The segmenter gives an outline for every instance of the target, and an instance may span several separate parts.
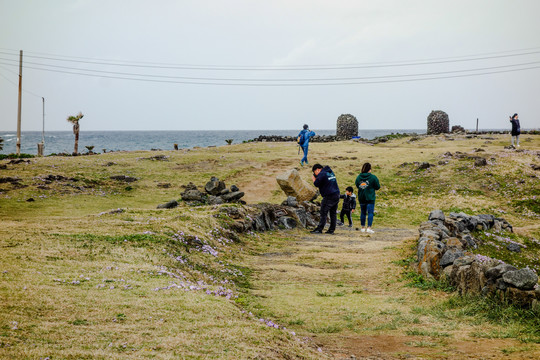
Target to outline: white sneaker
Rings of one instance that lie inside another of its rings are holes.
[[[375,232],[371,229],[367,229],[366,232],[370,234],[373,234]]]
[[[367,230],[365,228],[361,228],[361,232],[365,232]]]

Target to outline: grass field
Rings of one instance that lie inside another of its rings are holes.
[[[361,237],[358,232],[340,229],[334,238],[311,236],[303,230],[237,235],[229,230],[219,206],[189,206],[183,203],[175,209],[156,209],[157,205],[179,197],[188,181],[202,186],[214,175],[246,192],[247,203],[280,202],[285,198],[274,178],[281,172],[296,166],[306,180],[310,180],[310,168],[300,168],[295,146],[289,143],[251,143],[187,151],[119,152],[88,156],[31,158],[29,163],[9,164],[0,173],[0,178],[15,177],[18,181],[0,182],[0,248],[0,358],[99,359],[147,358],[164,359],[280,359],[341,358],[353,354],[397,358],[410,355],[437,358],[474,358],[474,354],[511,358],[540,356],[538,324],[529,320],[539,315],[487,304],[477,299],[460,300],[439,287],[417,287],[419,280],[407,279],[407,259],[412,256],[416,230],[432,209],[492,214],[506,218],[515,228],[514,240],[524,242],[540,238],[540,173],[530,165],[540,163],[540,135],[524,135],[520,151],[503,149],[510,139],[505,136],[455,136],[426,136],[413,141],[409,136],[373,146],[349,141],[311,145],[309,161],[331,165],[342,189],[353,183],[363,163],[369,160],[382,185],[377,198],[374,237]],[[538,249],[530,247],[530,251],[515,261],[537,266]],[[137,178],[132,182],[112,180],[116,174]],[[486,166],[475,165],[476,157],[486,158]],[[417,169],[422,161],[433,166]],[[489,249],[494,257],[497,248]]]

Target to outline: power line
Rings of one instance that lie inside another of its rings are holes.
[[[90,74],[68,71],[27,67],[27,68],[45,71],[93,77],[127,80],[146,82],[163,83],[190,84],[193,85],[217,85],[234,86],[271,87],[310,86],[325,86],[348,85],[374,84],[393,83],[432,80],[469,77],[493,74],[497,74],[521,71],[536,69],[540,68],[540,65],[516,69],[512,69],[493,71],[486,71],[473,74],[466,74],[442,76],[435,76],[411,79],[402,79],[371,81],[361,81],[357,82],[353,81],[347,82],[325,83],[295,83],[291,84],[259,83],[238,83],[216,82],[204,82],[188,81],[170,80],[148,79],[135,78],[107,75],[102,75]]]
[[[22,91],[36,97],[41,98],[43,97],[41,96],[40,96],[30,91],[23,88]],[[1,76],[9,82],[15,86],[18,87],[18,84],[12,81],[4,75],[1,72],[0,75]],[[18,76],[18,74],[0,65],[0,69],[1,68]]]
[[[532,62],[486,67],[458,70],[419,73],[394,75],[374,76],[352,77],[322,78],[300,78],[296,79],[286,78],[269,79],[259,78],[226,78],[204,77],[196,77],[148,74],[119,72],[91,69],[85,69],[56,65],[45,64],[32,62],[25,62],[29,64],[71,70],[76,70],[78,74],[84,75],[80,71],[103,74],[144,77],[148,78],[169,79],[195,80],[204,81],[224,81],[247,82],[290,82],[313,81],[338,81],[369,80],[394,78],[430,76],[461,73],[483,71],[508,68],[510,67],[527,66],[539,64],[540,61],[534,61]],[[54,70],[41,67],[34,67],[26,65],[25,68],[48,71],[54,71]],[[10,60],[1,57],[0,60]],[[76,74],[73,72],[67,72],[71,74]],[[9,65],[1,62],[0,64]]]
[[[198,70],[225,71],[287,71],[296,70],[300,71],[331,70],[340,70],[373,68],[396,67],[439,64],[465,62],[493,59],[497,59],[537,54],[540,54],[540,48],[537,47],[518,51],[508,54],[512,51],[455,57],[426,59],[413,60],[409,61],[348,64],[314,65],[280,66],[266,66],[242,65],[236,66],[214,65],[174,64],[131,62],[112,60],[107,60],[97,61],[80,58],[84,60],[73,60],[66,58],[47,56],[25,55],[27,57],[56,61],[82,63],[98,65],[163,69]],[[0,51],[0,54],[15,55],[13,54]]]

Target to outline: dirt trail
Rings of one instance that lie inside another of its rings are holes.
[[[448,295],[432,291],[426,292],[411,288],[398,281],[401,268],[391,262],[403,257],[400,253],[404,241],[415,236],[416,231],[404,229],[378,229],[374,235],[366,236],[353,228],[338,227],[335,235],[312,235],[306,232],[293,232],[268,246],[268,251],[261,256],[253,257],[250,265],[254,270],[253,294],[258,298],[258,306],[286,326],[305,336],[312,338],[327,358],[338,359],[360,358],[365,359],[536,359],[540,358],[540,346],[536,344],[524,344],[512,339],[489,339],[473,337],[472,333],[486,330],[486,324],[474,325],[442,317],[435,317],[426,310],[439,301]]]

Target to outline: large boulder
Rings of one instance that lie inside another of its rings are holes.
[[[281,188],[287,196],[294,196],[299,202],[306,201],[311,201],[317,197],[317,192],[315,188],[300,177],[300,175],[296,169],[291,169],[284,173],[279,175],[276,179]]]
[[[502,275],[502,279],[507,283],[519,289],[526,290],[532,290],[538,281],[538,277],[536,273],[532,270],[528,268],[524,268],[522,269],[506,272]]]

